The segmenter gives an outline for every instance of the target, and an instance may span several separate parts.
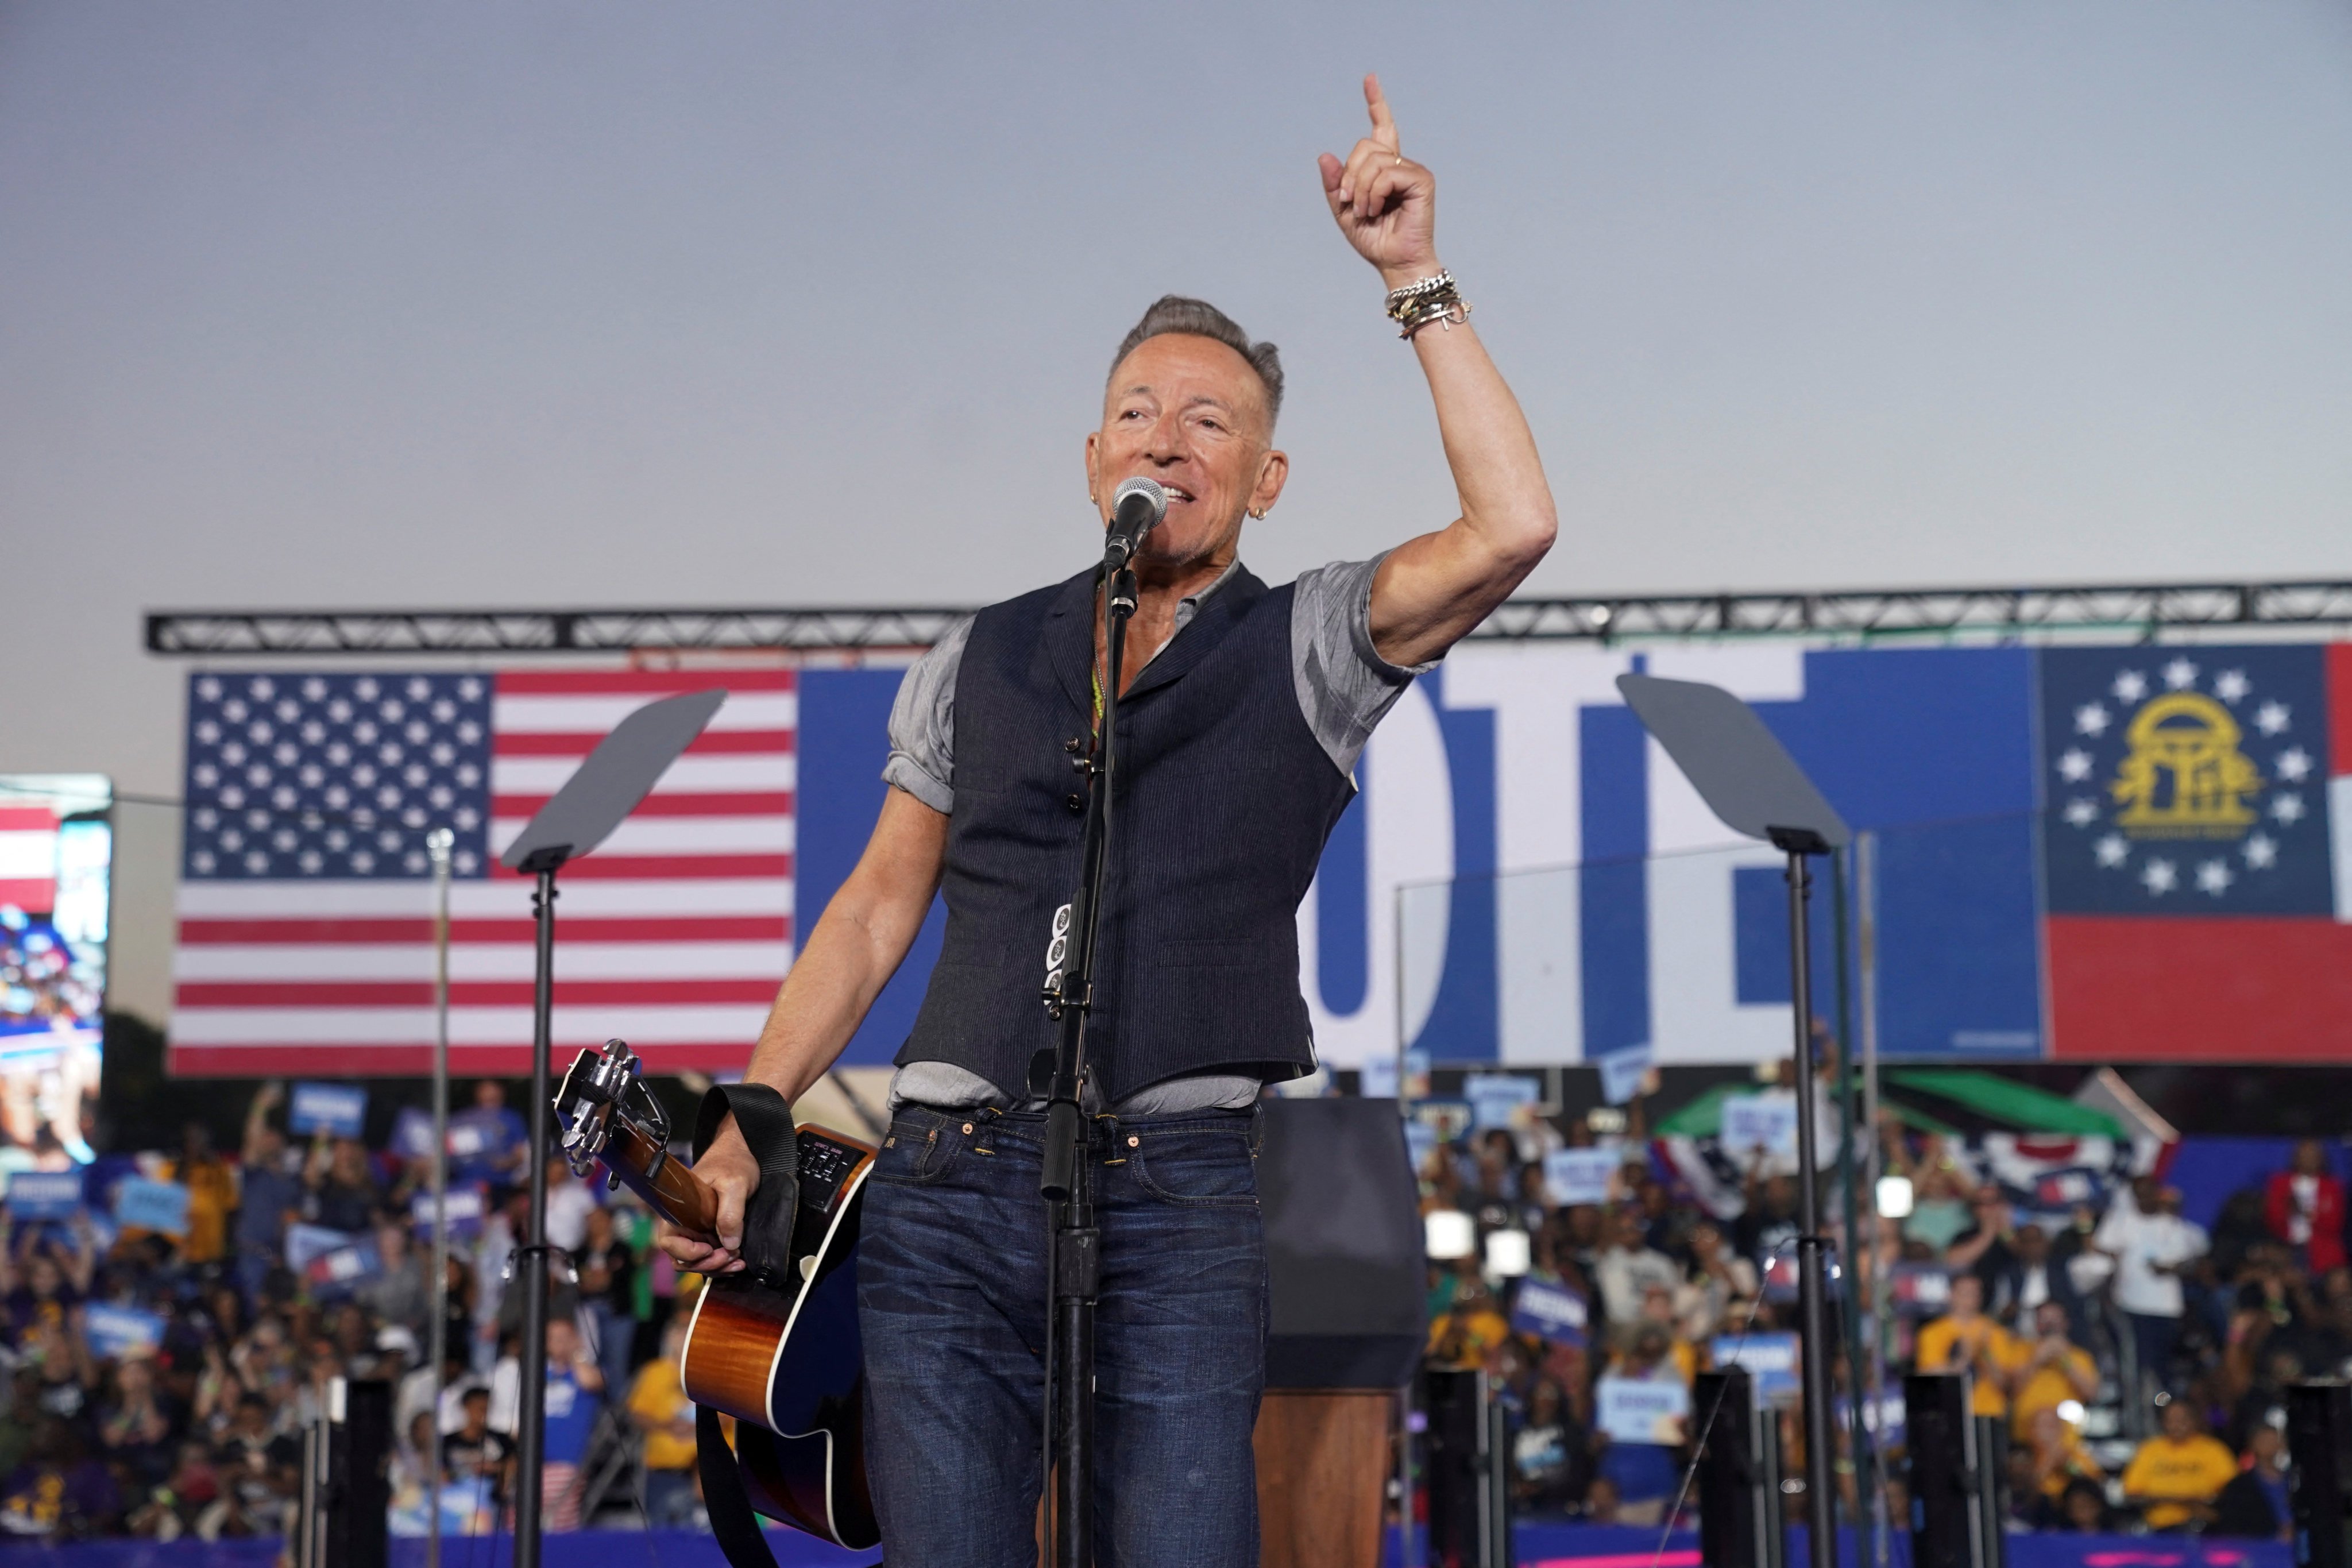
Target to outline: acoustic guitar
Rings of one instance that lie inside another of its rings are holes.
[[[879,1541],[864,1460],[862,1357],[856,1316],[856,1266],[863,1184],[877,1152],[872,1144],[819,1126],[798,1127],[799,1190],[788,1259],[752,1279],[748,1273],[710,1277],[698,1299],[681,1356],[682,1386],[690,1401],[735,1417],[735,1452],[751,1506],[761,1513],[845,1548],[866,1549]],[[583,1051],[566,1074],[555,1102],[566,1161],[584,1178],[601,1159],[615,1185],[626,1185],[677,1227],[715,1246],[718,1200],[712,1190],[670,1152],[667,1116],[642,1081],[641,1064],[624,1041],[610,1040],[603,1051]]]

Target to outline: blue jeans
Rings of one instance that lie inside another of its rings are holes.
[[[940,1112],[910,1106],[900,1109],[866,1185],[859,1257],[859,1321],[867,1373],[867,1469],[891,1568],[1034,1568],[1046,1317],[1045,1206],[1038,1194],[1044,1117],[991,1110]],[[1123,1121],[1107,1115],[1091,1121],[1087,1164],[1103,1245],[1097,1320],[1096,1560],[1107,1568],[1254,1568],[1258,1553],[1253,1433],[1263,1381],[1267,1279],[1254,1169],[1258,1139],[1254,1111]]]

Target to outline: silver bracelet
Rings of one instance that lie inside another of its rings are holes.
[[[1385,314],[1400,324],[1400,338],[1412,339],[1420,329],[1433,322],[1443,323],[1449,331],[1452,325],[1466,322],[1472,308],[1462,298],[1451,272],[1442,269],[1436,274],[1388,292]]]

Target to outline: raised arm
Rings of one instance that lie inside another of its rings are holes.
[[[788,1102],[796,1100],[830,1068],[907,953],[920,929],[942,875],[949,816],[892,787],[861,859],[827,905],[784,981],[746,1069],[745,1080],[773,1086]],[[657,1232],[662,1247],[682,1266],[709,1273],[739,1269],[743,1208],[758,1177],[758,1164],[730,1117],[695,1170],[718,1191],[720,1248],[711,1249],[663,1225]]]
[[[1379,653],[1395,664],[1411,666],[1439,657],[1509,595],[1549,549],[1558,529],[1554,506],[1531,432],[1515,398],[1467,321],[1425,325],[1414,332],[1412,345],[1431,389],[1447,460],[1457,489],[1461,515],[1449,526],[1399,545],[1383,562],[1370,593],[1370,630]],[[1326,197],[1342,233],[1394,291],[1433,277],[1442,270],[1433,240],[1434,180],[1431,171],[1402,155],[1398,132],[1375,76],[1363,84],[1372,128],[1344,162],[1327,153],[1319,160]]]

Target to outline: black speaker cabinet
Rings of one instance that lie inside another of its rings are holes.
[[[2287,1428],[2291,1464],[2289,1482],[2294,1561],[2302,1568],[2352,1568],[2352,1543],[2347,1543],[2347,1505],[2352,1501],[2352,1389],[2340,1381],[2299,1384],[2288,1389]]]
[[[294,1557],[300,1568],[384,1568],[388,1561],[388,1519],[391,1504],[389,1468],[393,1448],[394,1387],[386,1381],[338,1379],[330,1384],[329,1410],[306,1431]]]
[[[1745,1369],[1735,1366],[1698,1374],[1690,1425],[1695,1440],[1705,1435],[1697,1453],[1696,1478],[1701,1559],[1710,1568],[1783,1568],[1784,1539],[1777,1461],[1779,1433],[1773,1412],[1755,1400],[1752,1381]]]
[[[1269,1389],[1397,1389],[1410,1383],[1426,1334],[1426,1268],[1417,1190],[1394,1100],[1332,1099],[1266,1100],[1257,1174],[1268,1266],[1271,1318],[1266,1372]]]
[[[1969,1413],[1970,1387],[1966,1374],[1935,1373],[1906,1376],[1905,1392],[1909,1463],[1914,1568],[1986,1568],[1979,1471],[1979,1433]]]

